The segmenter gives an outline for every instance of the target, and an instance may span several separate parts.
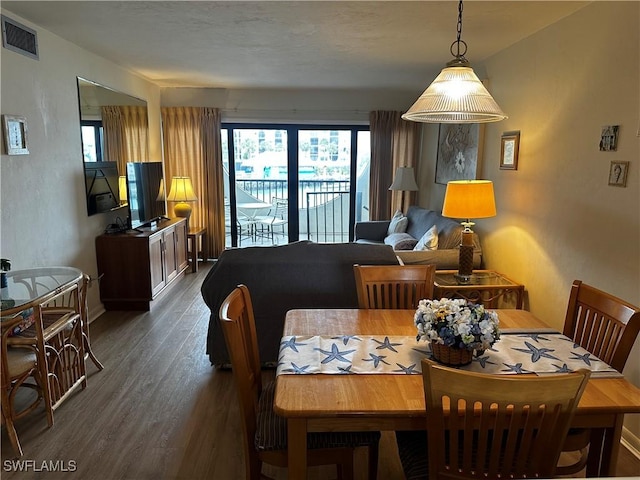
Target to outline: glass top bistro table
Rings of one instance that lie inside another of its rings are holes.
[[[424,396],[422,375],[390,374],[281,374],[276,377],[274,411],[288,420],[288,445],[289,479],[306,479],[307,465],[307,431],[347,431],[422,430],[426,429]],[[640,413],[640,390],[620,375],[615,376],[591,378],[578,407],[572,426],[592,429],[588,476],[609,476],[614,474],[624,415],[628,413]],[[412,310],[311,309],[307,310],[292,310],[287,313],[283,336],[331,336],[337,338],[338,348],[347,349],[340,342],[347,337],[360,336],[416,336]],[[527,311],[515,309],[498,310],[501,329],[519,329],[529,332],[541,329],[549,333],[549,327]]]
[[[474,270],[468,282],[459,282],[456,270],[436,270],[434,282],[434,298],[460,298],[483,304],[486,308],[507,308],[509,302],[515,303],[515,308],[521,309],[523,305],[524,285],[515,282],[501,273],[491,270]]]
[[[7,286],[2,288],[0,292],[2,307],[2,323],[12,320],[17,316],[23,316],[24,320],[19,328],[13,331],[7,339],[9,345],[25,345],[33,347],[36,351],[38,364],[44,367],[45,371],[41,372],[46,379],[43,390],[49,423],[53,425],[53,412],[77,387],[86,387],[85,353],[91,354],[86,313],[86,289],[88,278],[81,270],[71,267],[43,267],[6,272]],[[102,369],[102,365],[94,359],[98,368]]]
[[[250,220],[255,220],[258,214],[263,211],[272,207],[272,205],[268,203],[264,202],[246,202],[244,203],[237,203],[237,208]]]

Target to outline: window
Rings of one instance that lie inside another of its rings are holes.
[[[85,121],[81,121],[81,130],[83,151],[84,162],[99,162],[103,161],[103,129],[101,121]]]
[[[225,195],[227,238],[227,246],[245,246],[255,244],[285,243],[302,239],[323,242],[346,242],[353,238],[353,228],[355,221],[368,218],[364,202],[368,200],[369,150],[369,126],[347,126],[231,124],[223,123],[222,130],[223,160],[225,171]],[[267,229],[260,221],[260,217],[268,216],[268,208],[275,199],[285,200],[288,204],[286,225],[274,235],[265,236]],[[257,212],[257,208],[261,203],[268,206]]]

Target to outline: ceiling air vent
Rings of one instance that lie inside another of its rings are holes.
[[[2,30],[2,35],[3,47],[37,60],[38,58],[37,34],[35,30],[29,28],[3,15],[1,16]]]

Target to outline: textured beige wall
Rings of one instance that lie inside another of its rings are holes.
[[[108,214],[87,215],[80,135],[76,77],[80,76],[148,101],[150,116],[150,151],[153,159],[161,159],[159,107],[159,88],[96,56],[10,13],[1,12],[38,32],[39,61],[1,48],[1,113],[25,116],[27,120],[29,155],[12,156],[2,155],[0,159],[0,253],[3,258],[10,258],[14,269],[55,265],[72,265],[93,276],[97,275],[94,240],[112,220]],[[91,312],[95,315],[101,307],[97,288],[91,288],[89,302]]]
[[[571,283],[577,278],[640,306],[640,304],[640,122],[640,2],[596,2],[567,18],[516,44],[485,62],[490,90],[509,117],[506,121],[486,125],[483,161],[479,178],[494,180],[498,216],[479,220],[475,228],[481,235],[487,267],[501,271],[525,285],[528,295],[526,308],[554,327],[562,328]],[[422,193],[421,204],[440,209],[445,187],[433,184],[437,125],[425,129],[425,161],[420,170]],[[499,170],[500,138],[503,131],[521,131],[518,171]],[[600,152],[598,145],[601,129],[605,125],[621,125],[617,152]],[[608,186],[610,161],[630,161],[626,188]],[[633,383],[640,386],[640,339],[636,344],[624,372]],[[635,447],[640,449],[640,415],[629,415],[625,424],[635,437]]]
[[[577,277],[640,306],[640,139],[636,136],[640,125],[640,4],[636,2],[595,2],[575,14],[522,41],[476,67],[487,74],[490,89],[510,119],[486,126],[483,161],[479,177],[495,181],[498,217],[477,221],[476,230],[481,233],[487,266],[504,272],[527,286],[527,308],[553,326],[561,327],[571,282]],[[1,112],[27,116],[31,155],[0,157],[0,255],[13,259],[15,268],[59,264],[74,265],[92,274],[96,273],[94,239],[110,221],[106,215],[87,217],[84,197],[75,76],[81,76],[149,101],[151,158],[160,159],[159,89],[114,65],[14,16],[8,15],[39,31],[40,62],[2,49]],[[296,93],[204,91],[177,89],[162,92],[163,103],[225,107],[230,120],[242,120],[244,112],[233,110],[249,97],[252,116],[281,117],[294,110],[279,108],[280,104],[296,105]],[[418,173],[421,205],[440,210],[445,186],[433,184],[438,126],[428,125],[424,131],[424,157]],[[368,109],[404,109],[416,98],[400,95],[384,98],[363,92],[347,104],[344,119],[363,120]],[[518,171],[499,171],[500,134],[509,130],[522,131]],[[626,189],[607,186],[610,160],[631,161]],[[600,152],[597,146],[602,125],[621,125],[618,152]],[[640,347],[637,343],[624,375],[640,386]],[[324,93],[304,108],[328,115],[331,105]],[[626,420],[640,450],[640,415],[632,415]],[[91,291],[91,305],[98,305],[97,288]]]

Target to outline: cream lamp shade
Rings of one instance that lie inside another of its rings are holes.
[[[127,187],[126,176],[119,176],[119,199],[121,204],[123,204],[127,203]]]
[[[469,62],[464,56],[467,50],[467,44],[461,39],[463,2],[460,0],[458,9],[457,40],[452,43],[450,51],[455,58],[449,62],[436,78],[402,117],[406,120],[430,123],[483,123],[499,121],[507,117],[473,71]]]
[[[484,123],[500,121],[507,117],[484,86],[468,63],[450,66],[450,62],[402,117],[406,120],[428,123]]]
[[[188,177],[173,177],[172,180],[167,201],[177,202],[173,209],[176,216],[189,218],[192,210],[188,202],[192,202],[197,201],[190,178]]]
[[[415,191],[419,190],[418,186],[415,179],[414,169],[411,167],[398,167],[396,171],[394,179],[388,190],[401,191]]]
[[[448,182],[445,194],[442,215],[446,217],[462,219],[481,218],[486,218],[496,216],[496,211],[493,182],[485,180],[462,180]]]
[[[459,283],[469,283],[472,277],[473,269],[474,243],[471,219],[492,217],[496,215],[496,211],[493,182],[485,180],[463,180],[448,182],[445,194],[442,215],[451,218],[466,219],[462,222],[463,228],[459,256],[459,267],[458,272],[455,276]]]

